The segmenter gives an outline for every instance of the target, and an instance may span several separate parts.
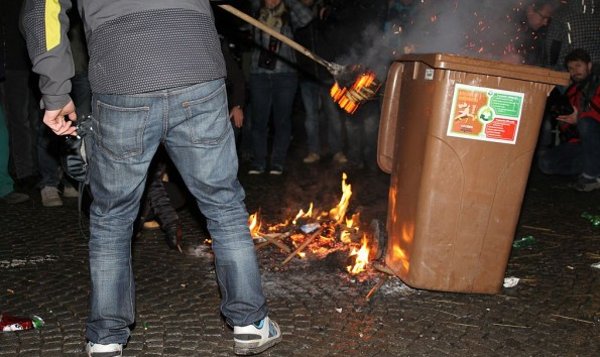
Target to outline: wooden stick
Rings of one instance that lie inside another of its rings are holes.
[[[323,230],[323,227],[320,227],[320,228],[305,240],[295,251],[288,255],[288,257],[282,262],[282,266],[286,264],[297,254],[298,254],[304,250],[316,237],[320,235]]]
[[[298,43],[271,28],[252,17],[230,5],[223,4],[218,6],[222,9],[228,12],[255,27],[274,37],[304,55],[325,67],[332,75],[337,76],[342,72],[344,67],[338,64],[329,62],[317,55]]]
[[[571,320],[585,323],[590,324],[594,324],[594,322],[586,320],[571,317],[555,314],[550,315],[559,318]]]
[[[526,329],[530,329],[531,327],[516,325],[504,324],[494,323],[491,325],[503,327],[515,328]]]
[[[365,301],[369,302],[371,298],[375,293],[377,291],[382,287],[387,280],[387,277],[384,278],[383,278],[374,286],[372,287],[368,293],[365,298]]]
[[[553,232],[553,230],[548,228],[532,226],[527,225],[523,225],[522,228],[526,228],[536,230],[549,232]]]
[[[291,232],[289,231],[284,233],[268,233],[264,234],[260,233],[258,234],[267,241],[260,243],[255,246],[255,249],[258,250],[270,244],[275,244],[281,249],[290,254],[291,250],[288,246],[278,240],[291,236]]]
[[[280,236],[276,237],[272,237],[268,235],[264,235],[263,237],[268,241],[264,243],[271,243],[275,245],[287,253],[291,253],[291,249],[286,245],[280,241],[278,241],[286,235],[282,234]]]
[[[476,325],[461,323],[449,322],[445,322],[446,324],[450,324],[455,325],[469,327],[479,328],[481,326]]]

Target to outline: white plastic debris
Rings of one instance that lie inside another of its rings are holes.
[[[343,309],[341,308],[335,308],[336,312],[341,313],[342,313]]]
[[[512,276],[504,279],[504,281],[503,286],[506,288],[510,288],[514,287],[518,284],[520,279],[516,277]]]
[[[591,267],[596,269],[600,269],[600,262],[596,262],[598,263],[591,264]]]
[[[309,224],[302,225],[300,228],[300,229],[303,233],[307,234],[311,233],[316,230],[320,227],[320,224],[318,223],[307,223]]]

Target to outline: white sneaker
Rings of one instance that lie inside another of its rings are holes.
[[[122,356],[122,345],[117,343],[105,345],[89,342],[88,342],[86,346],[86,350],[88,357],[118,357]]]
[[[41,193],[42,205],[45,207],[55,207],[62,206],[63,203],[59,195],[59,190],[55,187],[50,186],[46,186],[41,189]]]
[[[343,152],[337,152],[337,153],[333,155],[333,160],[339,164],[344,164],[348,162],[348,160],[344,154]]]
[[[234,353],[237,355],[252,355],[260,353],[280,342],[282,338],[280,329],[277,323],[271,320],[267,317],[257,323],[246,326],[234,326]]]
[[[62,193],[63,197],[68,198],[76,198],[79,196],[79,192],[72,186],[65,186]]]
[[[312,152],[311,151],[303,160],[303,162],[306,164],[311,164],[319,161],[320,159],[320,158],[319,154]]]

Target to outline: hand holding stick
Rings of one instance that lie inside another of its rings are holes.
[[[252,17],[230,5],[223,4],[217,6],[248,23],[266,33],[277,39],[304,55],[315,61],[323,66],[335,77],[340,75],[344,71],[345,67],[341,65],[327,61],[288,37],[276,31]]]

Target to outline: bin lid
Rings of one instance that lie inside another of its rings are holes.
[[[540,67],[528,65],[514,64],[496,61],[479,59],[451,54],[436,53],[430,54],[410,54],[399,57],[394,61],[401,62],[421,62],[435,69],[444,69],[471,73],[492,76],[556,85],[561,85],[565,86],[569,84],[569,74],[566,72],[560,72]]]

